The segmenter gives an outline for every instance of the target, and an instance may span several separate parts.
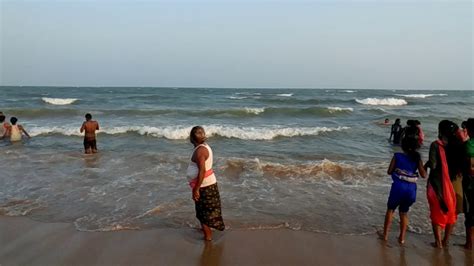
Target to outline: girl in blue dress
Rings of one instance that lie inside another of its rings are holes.
[[[384,225],[383,238],[386,241],[388,237],[389,228],[392,222],[393,215],[397,207],[399,208],[400,222],[400,234],[398,240],[400,244],[404,244],[408,223],[408,216],[407,214],[411,205],[416,201],[416,195],[417,187],[416,182],[419,176],[426,179],[426,174],[421,157],[417,150],[419,146],[416,138],[410,137],[406,137],[402,139],[402,148],[403,152],[394,154],[387,172],[391,176],[393,181],[388,199]]]

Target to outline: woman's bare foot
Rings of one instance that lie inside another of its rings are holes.
[[[385,234],[381,231],[379,230],[377,230],[377,234],[379,239],[384,241],[388,241],[388,237],[387,235],[383,235]]]
[[[433,247],[440,249],[442,248],[442,243],[440,242],[432,242],[431,245]]]
[[[402,240],[399,236],[398,241],[398,242],[400,245],[404,245],[405,241],[403,238]]]
[[[448,247],[449,245],[449,241],[445,240],[443,240],[442,243],[442,247]]]

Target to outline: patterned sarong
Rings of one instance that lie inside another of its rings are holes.
[[[224,231],[225,227],[221,213],[221,203],[217,183],[209,186],[203,187],[199,189],[200,196],[199,201],[195,202],[196,216],[200,223],[216,229],[220,231]]]

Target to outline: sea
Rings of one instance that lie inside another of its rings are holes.
[[[392,155],[401,149],[388,143],[390,127],[382,123],[386,117],[392,122],[399,117],[404,125],[407,119],[418,119],[427,137],[420,151],[423,161],[427,159],[429,144],[437,138],[437,125],[443,118],[459,123],[474,115],[474,91],[444,90],[303,89],[185,88],[119,87],[16,87],[2,86],[0,90],[0,109],[8,118],[15,116],[32,137],[19,143],[0,141],[0,216],[23,216],[45,223],[72,223],[81,231],[147,230],[157,228],[199,228],[190,189],[184,176],[194,147],[189,141],[190,128],[197,125],[203,125],[214,153],[214,167],[221,195],[223,216],[227,229],[263,230],[283,228],[313,232],[356,235],[371,234],[382,228],[391,181],[386,172]],[[417,201],[411,208],[409,231],[419,234],[431,234],[431,229],[426,194],[426,180],[419,179]],[[97,138],[99,154],[84,155],[80,128],[86,113],[90,113],[100,126]],[[463,218],[461,214],[454,234],[463,234]],[[392,227],[397,228],[397,217]]]

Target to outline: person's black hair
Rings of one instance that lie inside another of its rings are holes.
[[[415,120],[407,120],[406,124],[408,125],[406,126],[416,126],[416,124]]]
[[[401,146],[403,151],[409,156],[412,161],[418,162],[421,158],[421,156],[419,152],[417,151],[419,147],[419,143],[417,139],[412,137],[406,136],[402,139]]]
[[[455,135],[459,128],[455,123],[449,120],[443,120],[439,123],[438,128],[439,137],[441,140],[441,137],[445,137],[448,139],[452,138]]]
[[[3,123],[4,122],[6,117],[2,114],[1,116],[0,114],[0,123]]]
[[[191,129],[190,134],[190,142],[194,144],[197,143],[196,137],[195,133],[199,130],[204,130],[203,127],[199,126],[195,126]]]
[[[400,118],[396,118],[395,123],[396,124],[402,123],[401,122]]]
[[[464,146],[462,141],[457,135],[459,128],[457,124],[451,121],[447,120],[442,120],[439,124],[438,131],[439,129],[439,138],[446,137],[447,143],[445,150],[449,173],[451,180],[454,180],[461,171],[463,166],[463,158]]]
[[[467,121],[463,121],[461,124],[461,128],[463,128],[463,129],[467,127]]]
[[[18,119],[15,117],[11,117],[10,120],[11,124],[14,125],[17,123]]]
[[[468,132],[468,133],[470,136],[474,136],[474,118],[470,118],[466,121],[466,128]]]
[[[416,126],[422,125],[420,124],[422,123],[418,120],[414,120]]]
[[[88,120],[92,119],[92,115],[89,113],[88,112],[85,116],[86,119]]]

